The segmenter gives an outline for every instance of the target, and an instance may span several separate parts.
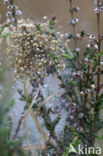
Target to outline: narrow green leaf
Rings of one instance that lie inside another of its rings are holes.
[[[69,59],[75,59],[75,55],[71,52],[69,48],[64,49],[66,50],[66,53],[62,55],[64,58]]]
[[[15,102],[14,98],[9,104],[9,107],[13,107],[15,103]]]
[[[1,34],[0,39],[5,38],[11,35],[10,33],[7,33],[2,35]]]
[[[57,60],[59,58],[54,54],[56,53],[51,52],[50,55],[54,60]]]

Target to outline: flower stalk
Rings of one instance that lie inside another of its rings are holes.
[[[73,28],[73,32],[74,40],[74,47],[76,50],[77,46],[77,42],[76,31],[76,27],[75,22],[73,22],[75,23],[71,23]],[[72,22],[74,21],[74,14],[73,7],[72,0],[69,0],[70,7],[71,17]]]
[[[99,108],[98,103],[98,99],[100,91],[100,84],[101,78],[100,80],[101,76],[100,78],[101,71],[100,64],[101,58],[102,57],[98,56],[98,62],[97,77],[97,81],[96,96],[96,100],[97,102],[94,109],[94,134],[96,131],[96,123],[99,113],[99,112],[98,109],[99,111],[98,106]],[[100,27],[100,10],[97,14],[97,26],[98,40],[98,53],[100,53],[101,49],[101,42]],[[97,7],[99,10],[100,6],[100,0],[98,0],[97,3]],[[95,138],[93,143],[94,145],[95,142]]]

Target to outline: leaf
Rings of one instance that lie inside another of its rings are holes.
[[[56,121],[55,119],[52,123],[52,128],[54,132],[55,127],[59,122],[61,118],[59,115],[56,119]]]
[[[42,152],[39,148],[37,151],[39,156],[42,156]]]
[[[98,57],[103,55],[103,51],[101,51],[101,52],[97,54],[97,58]]]
[[[39,25],[38,23],[37,28],[39,31],[42,29],[42,25],[40,24]]]
[[[50,29],[54,29],[54,23],[55,25],[54,21],[50,21],[49,23],[50,25]]]
[[[57,60],[59,58],[54,54],[56,53],[51,52],[50,55],[54,60]]]
[[[14,98],[9,104],[9,107],[13,107],[15,103],[15,102]]]
[[[50,28],[49,33],[54,34],[54,30],[52,28],[51,30]]]
[[[70,149],[70,147],[66,148],[65,153],[64,151],[63,156],[68,156]]]
[[[17,90],[20,95],[22,95],[23,91],[21,89],[17,89]]]
[[[71,52],[69,48],[64,49],[66,50],[66,53],[62,55],[64,58],[69,59],[75,59],[75,55]]]
[[[83,70],[85,71],[89,68],[88,67],[85,63],[83,66]]]
[[[0,39],[5,38],[11,35],[10,33],[7,33],[2,35],[1,34]]]
[[[98,61],[96,56],[93,60],[93,71],[95,71],[98,64]]]

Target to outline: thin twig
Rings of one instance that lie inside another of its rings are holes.
[[[77,43],[76,32],[76,28],[75,24],[71,26],[73,27],[74,42],[74,46],[76,50],[77,47]],[[72,0],[69,0],[70,8],[71,12],[70,10],[71,14],[71,18],[73,21],[74,17],[74,14],[72,10],[73,9]]]
[[[18,123],[15,134],[14,133],[13,140],[17,137],[17,136],[19,132],[23,119],[24,119],[24,115],[22,115],[19,120]],[[25,112],[21,113],[24,114],[24,113]]]

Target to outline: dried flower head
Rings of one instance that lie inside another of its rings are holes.
[[[48,76],[48,74],[54,72],[56,68],[63,69],[65,68],[65,66],[61,60],[60,62],[60,56],[62,52],[61,47],[61,45],[63,38],[60,32],[59,36],[58,34],[54,32],[54,29],[51,30],[50,27],[50,22],[38,24],[34,24],[33,21],[32,21],[28,19],[27,21],[24,20],[18,21],[17,28],[13,27],[13,31],[10,37],[8,52],[10,56],[13,55],[15,55],[15,59],[14,66],[16,70],[15,69],[17,78],[24,78],[25,76],[29,76],[30,78],[39,82],[46,76]]]

